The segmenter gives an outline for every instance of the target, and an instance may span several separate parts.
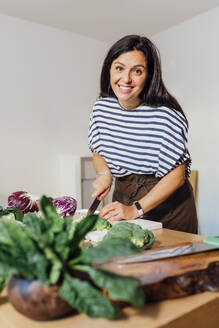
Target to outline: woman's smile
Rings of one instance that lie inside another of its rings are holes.
[[[112,89],[114,93],[118,99],[120,105],[126,109],[133,109],[141,103],[140,94],[144,88],[146,80],[147,74],[146,65],[146,60],[145,56],[143,52],[137,50],[133,50],[122,54],[113,61],[111,66],[110,73],[110,81]]]
[[[119,85],[120,92],[126,94],[131,92],[133,88],[132,86],[128,86],[120,85],[119,83],[118,87]]]

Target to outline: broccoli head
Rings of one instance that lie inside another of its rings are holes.
[[[112,225],[111,226],[110,222],[105,219],[98,216],[98,218],[96,222],[91,231],[98,231],[96,230],[100,231],[106,229],[108,230],[111,229]]]
[[[145,236],[144,230],[138,225],[134,224],[135,223],[123,222],[119,222],[112,227],[104,238],[104,240],[111,238],[126,238],[130,239],[130,241],[138,247],[142,247],[144,246]]]

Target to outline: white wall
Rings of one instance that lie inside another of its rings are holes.
[[[200,227],[200,232],[205,235],[219,235],[219,142],[218,126],[219,122],[219,40],[218,32],[219,30],[219,6],[215,9],[207,12],[193,19],[178,25],[154,36],[153,38],[160,51],[162,59],[164,79],[168,88],[177,98],[180,102],[190,122],[189,146],[193,161],[192,168],[197,169],[199,173],[198,182],[198,211]]]
[[[89,115],[93,104],[98,94],[98,81],[103,58],[107,47],[105,43],[60,30],[32,23],[0,14],[0,88],[1,92],[0,101],[0,153],[0,204],[5,205],[8,196],[12,191],[25,190],[38,195],[44,193],[54,197],[65,191],[61,179],[63,175],[63,165],[60,170],[60,163],[63,158],[73,155],[88,154],[87,137]],[[72,181],[73,186],[76,181]]]

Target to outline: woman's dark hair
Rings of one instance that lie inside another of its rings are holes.
[[[143,52],[146,58],[147,66],[147,77],[144,89],[143,90],[140,95],[142,102],[148,105],[155,107],[162,106],[166,106],[170,108],[173,108],[183,114],[187,122],[186,117],[179,103],[167,90],[162,79],[161,63],[159,51],[156,47],[148,38],[137,35],[127,35],[119,40],[112,46],[108,52],[104,61],[101,73],[100,86],[100,97],[116,97],[111,87],[110,82],[110,69],[113,61],[117,58],[122,54],[126,52],[134,50],[138,50]]]

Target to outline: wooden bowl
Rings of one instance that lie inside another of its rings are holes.
[[[48,286],[40,284],[38,280],[27,280],[13,277],[9,280],[8,287],[8,298],[11,303],[17,311],[28,317],[32,319],[41,321],[46,320],[51,320],[57,318],[62,317],[74,312],[73,308],[65,301],[58,295],[58,293],[60,286],[58,285],[54,285]]]

